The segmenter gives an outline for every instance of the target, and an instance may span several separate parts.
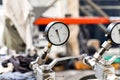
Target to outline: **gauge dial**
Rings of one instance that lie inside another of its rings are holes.
[[[54,45],[58,46],[63,44],[68,40],[70,33],[69,29],[67,25],[61,22],[52,22],[48,24],[45,29],[47,40]]]
[[[115,23],[111,23],[108,27],[107,29],[108,31],[108,35],[113,42],[117,44],[120,44],[120,22],[113,22]]]

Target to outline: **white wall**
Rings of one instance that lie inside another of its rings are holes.
[[[65,7],[66,2],[65,4],[66,0],[57,0],[57,2],[44,13],[43,12],[43,16],[48,17],[56,17],[54,18],[59,17],[64,17],[64,16],[66,12],[65,9],[66,11],[66,5]]]
[[[4,25],[3,17],[3,13],[4,11],[2,6],[0,4],[0,46],[3,45],[2,39],[3,35]]]
[[[54,1],[57,1],[55,0],[29,0],[31,4],[35,7],[47,7],[51,5]]]

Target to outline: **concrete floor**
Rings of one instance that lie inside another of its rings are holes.
[[[70,71],[66,71],[56,72],[56,80],[79,80],[83,77],[87,76],[88,75],[94,74],[94,71],[92,70],[68,70]]]

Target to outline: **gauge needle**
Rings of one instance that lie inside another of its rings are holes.
[[[55,30],[58,36],[60,43],[61,41],[59,34],[58,29]]]

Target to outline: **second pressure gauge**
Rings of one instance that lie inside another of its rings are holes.
[[[45,29],[47,40],[52,44],[58,46],[64,44],[68,39],[70,35],[70,33],[69,29],[67,25],[61,22],[52,22],[48,24]]]
[[[107,29],[108,33],[108,36],[112,41],[113,42],[117,44],[120,44],[120,22],[114,22],[110,24]]]

